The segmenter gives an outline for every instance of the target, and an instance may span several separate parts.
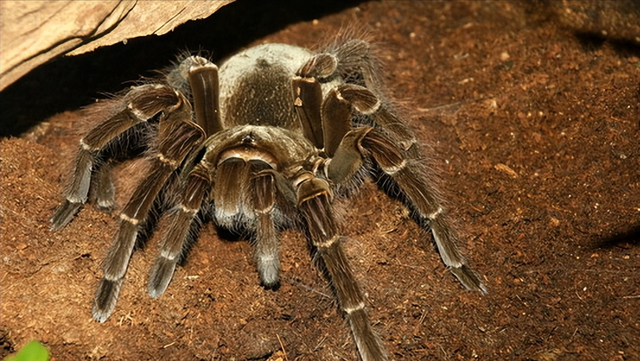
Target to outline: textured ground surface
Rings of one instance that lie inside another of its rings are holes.
[[[167,292],[157,301],[147,296],[145,282],[158,245],[153,240],[133,258],[116,311],[104,325],[91,321],[90,305],[101,270],[100,265],[116,228],[116,215],[103,214],[88,205],[64,231],[49,233],[48,219],[58,202],[65,161],[76,144],[80,114],[71,112],[105,92],[116,92],[127,81],[169,64],[178,49],[210,49],[217,60],[245,46],[268,42],[284,42],[312,47],[349,23],[365,24],[385,46],[386,77],[391,93],[415,111],[408,119],[420,138],[434,147],[434,162],[442,171],[450,208],[465,241],[461,246],[490,288],[487,296],[465,292],[442,265],[428,237],[421,234],[400,206],[369,185],[353,202],[345,216],[346,250],[368,294],[370,315],[394,360],[640,360],[640,89],[640,51],[637,45],[595,38],[560,26],[544,3],[393,1],[353,3],[340,8],[320,9],[317,5],[267,8],[238,1],[206,20],[188,24],[165,37],[143,39],[45,65],[1,94],[3,137],[0,144],[1,168],[0,357],[36,338],[47,345],[55,360],[101,359],[106,360],[194,359],[211,360],[354,360],[355,348],[323,277],[312,267],[303,237],[287,231],[283,238],[283,284],[276,292],[260,288],[248,243],[221,240],[210,226],[206,226],[186,265],[178,270]],[[136,179],[126,166],[120,171],[123,179]]]

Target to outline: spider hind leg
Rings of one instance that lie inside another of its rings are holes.
[[[349,96],[337,93],[333,96],[340,99],[343,103],[351,103],[354,109],[360,113],[372,117],[375,126],[362,126],[349,131],[343,136],[327,169],[328,178],[339,183],[344,182],[355,174],[356,170],[361,167],[365,159],[370,159],[384,173],[384,178],[378,181],[390,194],[394,190],[399,190],[400,194],[414,211],[419,224],[426,229],[430,229],[442,260],[452,273],[467,289],[486,293],[487,289],[474,271],[468,266],[466,261],[457,248],[458,238],[443,208],[440,193],[430,182],[429,171],[425,165],[414,138],[405,123],[398,118],[383,104],[377,103],[374,107],[372,99],[376,96],[365,88],[354,85]],[[338,122],[339,118],[329,118],[324,121]],[[345,124],[351,120],[344,118],[340,121]]]

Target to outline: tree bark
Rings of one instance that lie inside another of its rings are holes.
[[[122,0],[118,1],[0,1],[0,45],[3,49],[0,53],[0,91],[36,67],[58,56],[69,55],[76,55],[91,51],[99,47],[127,41],[132,38],[148,35],[162,35],[172,30],[177,26],[189,20],[205,18],[233,0],[199,1],[145,1]]]

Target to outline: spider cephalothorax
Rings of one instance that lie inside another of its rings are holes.
[[[104,263],[104,275],[97,289],[93,309],[94,319],[103,322],[112,314],[138,235],[148,221],[151,209],[162,203],[169,224],[162,237],[161,252],[150,273],[147,292],[156,298],[166,290],[178,262],[184,255],[191,231],[203,220],[210,220],[218,227],[246,231],[253,239],[260,278],[265,287],[275,287],[279,281],[279,230],[289,226],[304,231],[317,254],[320,266],[324,269],[351,330],[361,358],[365,360],[387,360],[385,348],[373,330],[365,310],[366,301],[341,248],[342,237],[334,213],[333,204],[336,197],[347,196],[368,176],[406,202],[420,226],[430,229],[443,261],[467,289],[485,292],[485,287],[455,247],[456,234],[448,222],[436,191],[427,178],[428,173],[413,133],[398,115],[393,105],[381,92],[379,69],[369,43],[365,40],[349,39],[335,43],[318,52],[283,44],[270,44],[253,47],[231,57],[219,68],[201,56],[187,56],[159,80],[132,87],[122,95],[94,105],[89,120],[93,126],[80,141],[73,172],[65,192],[66,199],[51,219],[53,230],[62,229],[89,198],[102,208],[112,208],[114,195],[110,164],[114,154],[131,152],[148,157],[150,168],[121,212],[119,229]]]

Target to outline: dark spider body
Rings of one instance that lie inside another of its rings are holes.
[[[385,348],[372,328],[365,310],[366,300],[354,276],[340,245],[343,239],[332,207],[335,197],[348,196],[368,175],[388,190],[399,191],[421,225],[430,229],[443,261],[467,289],[485,292],[485,287],[455,248],[456,235],[446,218],[436,189],[428,182],[428,172],[412,132],[381,92],[378,66],[369,42],[351,39],[336,43],[317,53],[291,45],[269,44],[250,48],[231,57],[219,68],[200,56],[188,56],[157,82],[135,86],[122,95],[94,105],[89,120],[94,125],[80,141],[73,173],[65,192],[66,199],[52,218],[52,229],[57,230],[67,225],[85,202],[92,198],[101,209],[113,207],[113,188],[109,158],[114,149],[140,148],[129,144],[132,137],[141,142],[151,166],[120,214],[120,228],[104,262],[104,275],[97,289],[93,310],[93,317],[102,323],[112,314],[138,236],[158,198],[167,198],[169,226],[163,234],[160,254],[150,273],[147,292],[153,297],[159,297],[167,288],[178,262],[185,254],[191,230],[206,216],[219,227],[247,232],[255,243],[256,261],[262,284],[271,288],[279,284],[279,230],[288,227],[304,230],[331,284],[363,360],[387,360]]]

